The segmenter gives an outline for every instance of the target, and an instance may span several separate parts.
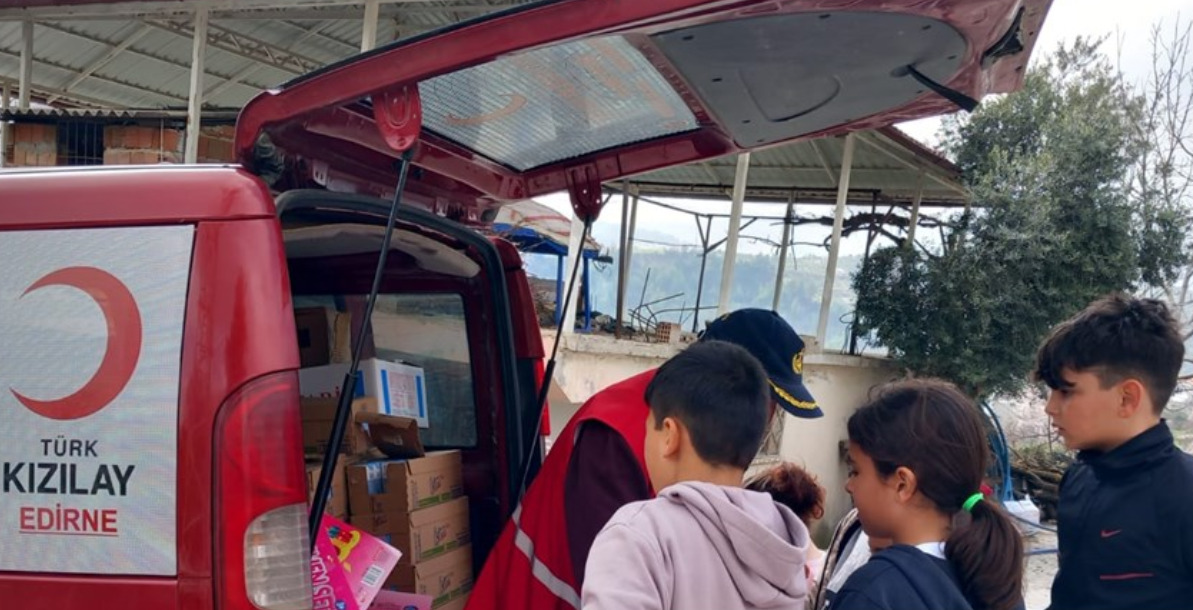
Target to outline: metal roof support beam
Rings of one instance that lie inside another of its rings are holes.
[[[899,152],[893,149],[872,133],[864,133],[859,136],[874,149],[884,154],[894,160],[910,168],[924,172],[926,176],[950,191],[956,192],[969,198],[965,189],[953,182],[943,178],[933,172],[931,167],[926,164],[908,158]]]
[[[917,191],[912,205],[910,218],[907,235],[907,246],[914,249],[914,244],[915,234],[920,215],[920,211],[925,185],[925,172],[921,171],[917,180]]]
[[[855,145],[856,133],[849,133],[845,138],[833,228],[818,321],[816,338],[821,350],[825,348],[828,321],[829,317],[837,265],[842,237]]]
[[[738,155],[732,198],[732,206],[727,238],[726,253],[724,259],[721,280],[718,309],[718,316],[728,313],[739,236],[741,228],[741,220],[747,183],[750,160],[750,152],[745,152]]]
[[[123,41],[114,46],[102,56],[91,63],[79,74],[63,87],[63,90],[68,92],[113,60],[121,53],[125,51],[151,31],[152,27],[147,25],[143,25]],[[47,99],[47,104],[53,104],[61,96],[52,96]],[[112,44],[102,40],[101,44]]]
[[[253,60],[296,75],[304,74],[323,66],[322,62],[302,55],[252,37],[243,35],[224,27],[208,25],[207,44],[216,48],[244,58]],[[194,37],[194,29],[187,24],[154,19],[144,21],[161,29],[189,39]]]
[[[206,99],[217,97],[230,88],[240,83],[245,79],[265,67],[262,63],[255,62],[234,75],[229,76],[221,83],[204,93]],[[304,33],[287,45],[287,49],[293,48],[313,37],[319,36],[323,38],[329,38],[318,34],[331,23],[326,21],[309,29],[301,28]],[[249,85],[255,87],[257,85]]]
[[[833,170],[832,165],[829,161],[827,156],[822,147],[820,139],[809,141],[822,167],[829,179],[831,184],[838,184],[838,178],[836,172]]]
[[[574,209],[572,213],[567,256],[565,287],[565,295],[569,297],[563,309],[564,313],[559,332],[565,335],[574,334],[576,310],[580,291],[569,285],[574,277],[573,270],[577,264],[582,264],[583,252],[584,223]]]
[[[32,84],[32,70],[34,58],[33,52],[34,42],[34,25],[32,21],[27,20],[22,23],[22,45],[20,54],[19,77],[19,88],[18,97],[20,110],[28,110],[30,106]]]
[[[784,227],[780,247],[779,258],[772,304],[772,310],[778,313],[780,303],[785,272],[788,252],[795,212],[795,195],[793,190],[789,198],[784,223]]]
[[[614,333],[615,339],[620,339],[624,316],[624,306],[625,288],[628,270],[625,263],[625,257],[628,227],[630,202],[630,195],[627,180],[622,180],[622,207],[620,223],[618,254],[618,268],[616,288],[616,315]]]
[[[184,160],[188,164],[195,164],[198,159],[198,148],[201,129],[201,119],[203,96],[203,81],[204,63],[206,52],[209,15],[206,8],[202,8],[196,11],[194,19],[194,31],[190,80],[190,91],[189,95]]]
[[[93,79],[118,85],[136,90],[150,93],[173,100],[184,101],[185,97],[168,92],[147,87],[147,86],[116,78],[96,75],[91,75]],[[73,75],[81,74],[77,69],[60,63],[50,61],[43,58],[34,58],[34,62],[60,70]],[[0,48],[0,55],[7,55],[13,57],[20,57],[18,52]],[[106,102],[92,102],[97,105],[110,106],[123,106],[123,104],[114,104]],[[50,89],[34,84],[31,89],[50,91]],[[64,93],[59,90],[54,93]],[[71,97],[66,94],[61,97]]]
[[[108,108],[124,108],[125,106],[119,103],[100,99],[52,88],[48,88],[40,85],[35,84],[32,89],[33,94],[42,96],[47,99],[51,96],[56,96],[60,99],[67,100],[78,105]],[[0,84],[11,87],[19,87],[17,80],[0,77]],[[12,55],[1,50],[0,54]]]
[[[189,72],[190,64],[178,61],[161,54],[130,48],[134,43],[146,34],[154,29],[155,25],[146,23],[126,40],[121,42],[116,42],[95,36],[57,24],[40,23],[39,26],[56,31],[97,44],[118,48],[123,52],[151,59],[167,65],[185,69]],[[97,60],[98,67],[94,70],[86,69],[81,74],[85,73],[89,76],[112,59],[107,56],[114,51],[110,51],[100,60],[104,60],[102,64]],[[233,76],[208,72],[207,76],[215,76],[222,79],[228,79]],[[263,89],[268,87],[264,84],[255,84],[251,86]],[[71,87],[78,84],[74,83]]]
[[[142,17],[184,18],[201,8],[209,11],[209,18],[226,19],[243,12],[262,13],[269,17],[248,17],[277,19],[292,18],[311,18],[320,19],[337,17],[290,17],[296,15],[330,9],[346,11],[341,19],[358,19],[360,14],[358,8],[363,0],[160,0],[156,1],[133,1],[60,6],[40,6],[25,8],[0,8],[0,20],[34,19],[39,20],[109,20]],[[427,0],[379,0],[383,5],[413,5],[415,12],[452,11],[482,12],[510,7],[510,3],[491,5],[476,1],[456,6],[429,6]],[[349,16],[348,10],[355,14]]]
[[[380,5],[379,0],[365,0],[364,13],[362,22],[361,53],[366,52],[376,47],[376,42],[378,26]]]
[[[636,227],[639,204],[639,192],[635,187],[631,187],[631,207],[629,227],[626,239],[626,248],[623,256],[625,261],[627,278],[628,281],[631,268],[634,239],[636,232]]]

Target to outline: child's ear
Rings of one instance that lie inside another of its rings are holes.
[[[1118,411],[1119,417],[1128,418],[1134,416],[1139,410],[1145,408],[1150,409],[1150,401],[1146,390],[1142,383],[1138,379],[1128,378],[1120,384],[1121,399]]]
[[[906,467],[900,466],[896,470],[889,479],[898,500],[904,503],[910,501],[915,495],[918,489],[918,482],[914,471]]]
[[[673,417],[665,417],[662,423],[662,433],[661,437],[662,443],[662,457],[668,458],[675,457],[678,453],[681,446],[681,441],[684,431],[681,423]]]

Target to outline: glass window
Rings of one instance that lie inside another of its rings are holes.
[[[425,127],[463,146],[519,171],[623,145],[696,129],[697,120],[677,93],[639,51],[621,37],[606,37],[546,47],[494,60],[485,64],[436,77],[419,84]]]

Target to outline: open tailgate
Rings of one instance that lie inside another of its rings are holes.
[[[957,110],[956,100],[1017,89],[1050,0],[866,0],[842,1],[555,0],[535,3],[392,44],[338,63],[256,97],[243,111],[237,125],[236,148],[239,161],[273,179],[275,188],[312,185],[383,196],[393,192],[396,155],[375,122],[392,120],[393,110],[415,86],[421,101],[421,128],[408,200],[464,221],[488,221],[501,203],[569,189],[588,188],[629,175],[799,139],[873,128]]]

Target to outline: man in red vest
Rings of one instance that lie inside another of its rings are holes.
[[[592,542],[616,510],[628,503],[653,497],[643,458],[646,420],[649,410],[644,397],[645,389],[655,373],[653,369],[612,385],[591,397],[561,431],[537,475],[485,563],[465,610],[578,610],[585,565]],[[799,418],[815,418],[824,415],[802,382],[804,344],[796,332],[774,312],[761,309],[740,309],[711,322],[699,340],[723,340],[743,346],[763,364],[770,380],[772,404]]]

